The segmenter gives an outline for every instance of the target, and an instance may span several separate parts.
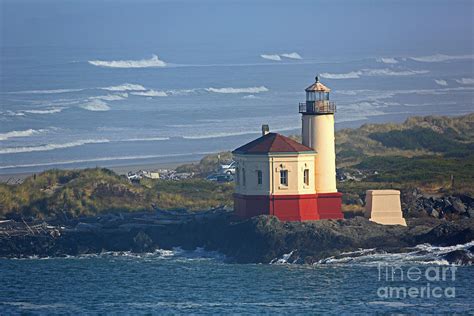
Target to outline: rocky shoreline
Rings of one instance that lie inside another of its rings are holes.
[[[269,263],[284,256],[287,262],[306,264],[321,262],[328,258],[363,249],[373,249],[377,252],[397,253],[410,251],[411,247],[423,244],[445,247],[468,243],[474,241],[474,218],[465,218],[449,221],[431,217],[407,219],[408,226],[385,226],[374,223],[362,217],[342,220],[325,220],[310,222],[282,222],[271,216],[261,216],[246,220],[238,220],[233,217],[232,212],[221,209],[203,213],[171,212],[158,211],[154,213],[113,214],[97,217],[75,219],[66,224],[42,223],[31,224],[11,221],[0,223],[0,257],[17,258],[34,256],[43,257],[58,257],[70,255],[97,254],[108,251],[130,251],[138,253],[151,252],[157,249],[172,249],[176,246],[186,250],[193,250],[199,247],[224,254],[230,262],[245,263]],[[450,263],[470,265],[474,262],[473,247],[462,250],[454,250],[445,254],[442,258]]]

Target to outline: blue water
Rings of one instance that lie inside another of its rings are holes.
[[[32,313],[36,314],[119,313],[202,313],[206,314],[235,313],[253,314],[260,313],[310,314],[333,313],[465,313],[474,311],[472,281],[474,277],[474,267],[457,267],[454,281],[448,276],[446,280],[430,282],[430,288],[455,288],[455,297],[382,298],[378,293],[380,287],[427,287],[426,280],[414,281],[386,280],[383,274],[380,280],[377,262],[370,264],[355,263],[316,265],[312,266],[284,264],[275,265],[238,264],[226,263],[224,258],[218,254],[199,251],[178,254],[171,251],[163,251],[158,253],[141,255],[117,254],[49,259],[0,260],[0,313]],[[431,267],[436,269],[449,266],[432,263],[423,264],[397,262],[405,269],[416,267],[423,271]]]
[[[227,3],[213,0],[191,1],[23,1],[2,0],[0,4],[1,19],[0,58],[0,173],[36,171],[57,167],[111,166],[149,163],[191,161],[211,152],[232,149],[258,136],[261,124],[269,124],[271,130],[289,134],[299,133],[300,121],[297,104],[304,99],[304,88],[312,83],[316,74],[333,90],[331,97],[338,105],[336,127],[358,126],[364,123],[395,121],[399,122],[412,115],[457,115],[473,112],[474,63],[472,15],[473,1],[391,1],[383,2],[361,1],[349,4],[341,1],[240,1]]]

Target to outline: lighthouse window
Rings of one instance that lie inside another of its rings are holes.
[[[309,185],[309,169],[304,169],[304,181],[305,185]]]
[[[257,170],[257,181],[258,185],[262,185],[263,179],[262,172],[261,170]]]
[[[288,171],[286,170],[281,170],[280,173],[280,184],[283,185],[287,186],[288,184]]]

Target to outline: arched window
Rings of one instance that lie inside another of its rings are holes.
[[[288,170],[280,170],[280,184],[286,186],[288,186]]]
[[[310,181],[309,183],[310,179],[309,181],[309,169],[304,169],[304,178],[303,176],[304,183],[305,185],[309,185]]]

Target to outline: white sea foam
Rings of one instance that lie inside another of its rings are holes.
[[[230,94],[245,93],[258,93],[270,91],[264,86],[260,86],[258,87],[238,88],[229,87],[223,88],[213,88],[213,87],[205,89],[206,91],[216,93]]]
[[[29,130],[16,131],[12,131],[4,133],[0,133],[0,141],[8,140],[8,139],[12,138],[27,137],[35,135],[47,131],[46,129],[41,129],[37,130],[33,129],[27,129]]]
[[[163,91],[161,91],[152,90],[152,89],[150,90],[137,92],[131,92],[131,94],[139,96],[154,97],[165,97],[169,95],[167,93]]]
[[[117,101],[122,100],[126,98],[128,98],[128,93],[120,93],[118,94],[111,94],[99,96],[94,96],[89,98],[89,99],[94,100],[113,101]]]
[[[408,76],[420,74],[425,74],[429,72],[430,71],[424,70],[398,70],[400,71],[389,69],[364,69],[361,71],[362,75],[373,76]]]
[[[399,62],[394,58],[380,58],[376,59],[376,61],[381,63],[388,64],[396,64]]]
[[[262,56],[260,57],[268,60],[278,61],[281,61],[281,57],[277,54],[263,54],[259,56]]]
[[[302,58],[298,53],[294,52],[290,53],[285,53],[280,55],[283,57],[285,57],[291,59],[296,59],[301,60]]]
[[[458,82],[458,83],[467,85],[470,84],[474,84],[474,78],[460,78],[462,79],[457,79],[456,82]]]
[[[82,89],[54,89],[52,90],[33,90],[19,91],[11,92],[9,93],[18,94],[57,94],[73,92],[78,92],[84,90]]]
[[[430,71],[424,70],[396,70],[386,68],[382,69],[363,69],[358,71],[354,71],[347,73],[336,74],[330,73],[321,73],[320,76],[324,78],[333,79],[356,79],[362,76],[409,76],[428,73]]]
[[[420,62],[441,62],[453,60],[461,60],[474,59],[474,54],[468,55],[453,55],[435,54],[435,55],[416,57],[410,57],[410,59]]]
[[[101,89],[111,91],[143,91],[147,90],[146,88],[141,85],[137,84],[134,84],[126,83],[124,84],[115,86],[103,87],[99,89]]]
[[[435,83],[441,86],[447,86],[448,84],[446,80],[440,79],[435,79],[435,81],[434,79]]]
[[[355,79],[360,78],[361,73],[359,71],[355,72],[353,70],[353,72],[337,74],[329,73],[321,73],[320,76],[324,78],[331,79]]]
[[[64,107],[54,107],[56,108],[51,108],[40,110],[41,109],[24,110],[21,112],[32,114],[49,114],[58,113],[65,109]]]
[[[129,160],[146,159],[159,158],[188,156],[201,155],[205,155],[210,154],[215,152],[197,152],[195,153],[172,154],[152,155],[142,155],[126,156],[104,157],[88,159],[69,160],[63,161],[48,162],[42,163],[28,164],[8,165],[0,166],[0,169],[23,168],[40,167],[73,164],[94,162],[113,161]]]
[[[351,264],[374,265],[381,263],[414,264],[424,264],[449,265],[448,261],[444,259],[444,255],[456,250],[464,250],[474,246],[474,240],[468,243],[444,247],[434,246],[427,244],[422,244],[412,248],[410,252],[402,253],[388,253],[374,249],[366,249],[359,252],[347,252],[340,255],[321,260],[317,264]]]
[[[0,154],[5,154],[24,153],[44,151],[48,151],[67,148],[76,147],[88,144],[95,144],[106,143],[111,142],[107,139],[88,139],[84,140],[80,140],[66,143],[62,143],[58,144],[59,143],[48,144],[36,146],[12,147],[0,148]]]
[[[133,60],[114,60],[110,61],[98,60],[93,60],[87,61],[92,65],[100,67],[119,68],[140,68],[161,67],[165,67],[167,62],[161,61],[157,55],[152,55],[151,59]]]
[[[95,99],[97,100],[93,100],[80,106],[82,108],[89,111],[106,111],[110,110],[110,107],[103,101],[99,100]]]
[[[144,137],[142,138],[133,138],[122,140],[120,141],[127,142],[144,141],[163,141],[171,139],[168,137]]]
[[[258,97],[252,94],[244,96],[241,98],[246,99],[257,99]]]

